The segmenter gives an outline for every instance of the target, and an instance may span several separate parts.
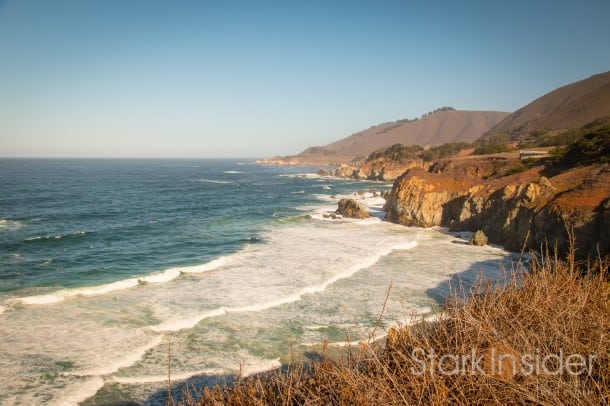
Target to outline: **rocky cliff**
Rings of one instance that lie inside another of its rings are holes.
[[[519,250],[523,247],[539,250],[548,244],[549,248],[565,252],[569,244],[569,233],[573,231],[576,241],[577,256],[582,257],[610,254],[610,167],[607,163],[576,167],[558,170],[541,165],[527,168],[517,159],[479,158],[447,160],[431,166],[428,170],[414,169],[408,171],[395,181],[384,208],[388,221],[411,226],[445,226],[454,231],[470,231],[483,230],[491,243],[501,244],[508,249]]]

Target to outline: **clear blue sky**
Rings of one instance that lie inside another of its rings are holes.
[[[414,117],[447,104],[458,109],[513,111],[555,88],[610,69],[610,0],[552,1],[276,1],[253,1],[0,0],[0,156],[225,157],[254,157],[296,153],[308,146],[325,144],[381,122]]]

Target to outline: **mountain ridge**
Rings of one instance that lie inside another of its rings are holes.
[[[514,136],[522,135],[536,131],[551,131],[564,130],[572,128],[579,128],[592,121],[601,117],[610,115],[610,71],[593,75],[588,78],[562,86],[545,94],[519,109],[502,120],[483,134],[483,139],[498,134],[508,134]]]
[[[449,142],[471,142],[481,137],[483,133],[498,123],[511,113],[492,111],[482,111],[456,110],[449,107],[445,107],[416,119],[410,120],[406,119],[380,124],[358,132],[341,139],[322,146],[310,147],[298,154],[260,161],[264,164],[303,164],[322,165],[348,163],[355,161],[362,161],[371,153],[398,143],[405,145],[425,145],[433,147]]]

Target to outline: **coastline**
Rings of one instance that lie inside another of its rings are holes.
[[[380,332],[393,326],[396,320],[408,320],[412,314],[429,314],[449,288],[443,283],[465,270],[468,284],[482,269],[496,272],[498,263],[511,264],[510,253],[491,247],[481,249],[454,243],[455,238],[432,230],[416,229],[381,221],[383,200],[368,189],[390,188],[389,183],[348,180],[301,174],[298,168],[275,169],[252,167],[240,169],[222,167],[213,174],[194,176],[190,172],[202,171],[203,166],[180,162],[185,173],[185,185],[194,190],[214,188],[243,197],[243,185],[247,185],[266,202],[278,195],[276,184],[283,185],[284,207],[270,206],[266,209],[263,226],[255,231],[240,231],[238,249],[223,260],[214,257],[180,267],[166,267],[149,275],[143,274],[120,280],[137,281],[126,285],[118,284],[116,289],[81,287],[69,294],[44,292],[58,300],[36,304],[30,299],[10,303],[0,317],[0,329],[10,340],[11,353],[5,359],[34,359],[31,354],[43,354],[48,363],[48,382],[41,383],[47,403],[52,403],[63,394],[90,404],[128,400],[121,394],[130,393],[129,399],[145,400],[164,384],[158,381],[166,374],[166,339],[172,339],[172,376],[181,378],[194,375],[196,380],[214,380],[209,375],[201,376],[200,372],[231,374],[247,374],[284,364],[290,360],[290,345],[304,352],[312,350],[306,344],[328,341],[339,349],[348,333],[351,341],[365,340],[375,324],[389,284],[393,282],[392,295]],[[367,205],[374,216],[365,220],[324,218],[324,214],[335,211],[341,197],[351,197]],[[25,246],[57,248],[87,241],[97,235],[92,231],[73,238],[42,239],[25,242]],[[36,377],[17,378],[27,372],[12,360],[4,369],[14,388]],[[1,395],[25,403],[36,391],[14,389]],[[25,219],[15,235],[25,240],[38,223]],[[200,184],[202,178],[228,182]],[[19,297],[27,297],[38,289],[21,291]],[[248,181],[251,172],[262,174],[259,179]],[[257,213],[261,209],[249,204],[247,209]],[[431,254],[437,260],[430,264]],[[237,285],[248,289],[235,290]]]

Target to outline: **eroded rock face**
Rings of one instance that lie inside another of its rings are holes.
[[[352,199],[348,199],[342,198],[338,204],[338,208],[335,213],[343,216],[344,217],[361,219],[370,217],[369,213],[356,201]]]
[[[419,169],[411,169],[396,180],[384,207],[387,220],[409,226],[447,226],[453,231],[481,231],[488,236],[490,242],[500,244],[508,249],[518,251],[524,248],[539,250],[547,246],[552,249],[556,246],[559,252],[565,252],[569,244],[568,230],[572,230],[576,241],[577,255],[581,257],[610,254],[610,166],[606,164],[572,169],[551,177],[541,176],[542,167],[509,176],[497,176],[493,174],[504,173],[514,162],[493,162],[473,159],[468,161],[444,161],[431,166],[429,172]]]
[[[442,225],[443,205],[460,195],[447,189],[439,188],[425,179],[409,172],[396,181],[392,190],[387,197],[384,207],[387,219],[392,222],[409,226],[429,227],[434,226]]]
[[[389,181],[393,181],[399,177],[409,169],[423,167],[423,161],[420,159],[416,159],[400,162],[385,158],[379,158],[374,160],[365,162],[355,171],[353,176],[358,179]]]

